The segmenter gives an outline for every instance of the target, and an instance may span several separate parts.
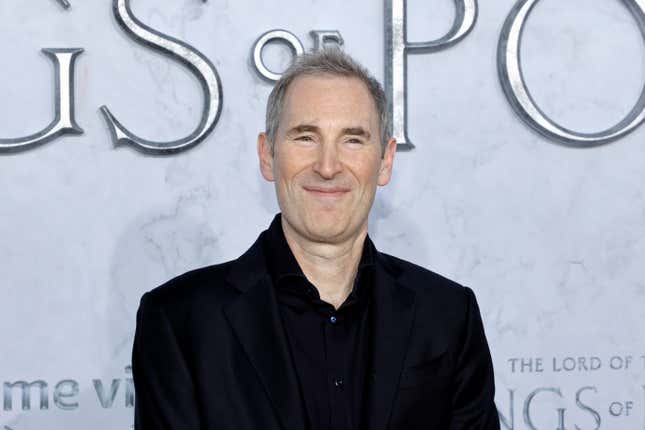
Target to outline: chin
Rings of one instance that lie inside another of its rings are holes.
[[[323,215],[306,222],[307,229],[312,237],[318,240],[325,241],[342,237],[346,230],[346,223],[334,217],[327,217]]]

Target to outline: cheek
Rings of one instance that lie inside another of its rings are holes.
[[[289,180],[292,176],[292,163],[286,162],[287,157],[281,156],[280,158],[276,158],[274,165],[274,173],[277,179],[282,181]]]
[[[372,187],[376,186],[378,180],[380,164],[380,159],[378,163],[376,160],[367,158],[369,159],[362,159],[355,163],[353,169],[355,178],[359,182],[362,187]]]
[[[306,151],[298,150],[285,143],[280,149],[279,153],[276,153],[276,156],[274,160],[274,170],[276,177],[288,182],[291,181],[312,162]]]
[[[300,171],[294,163],[277,162],[275,166],[274,173],[278,192],[285,196],[291,196],[292,199],[297,193],[299,177],[299,173]]]

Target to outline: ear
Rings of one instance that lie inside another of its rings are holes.
[[[273,181],[275,180],[273,172],[273,155],[270,146],[268,137],[265,132],[261,132],[258,136],[257,150],[259,159],[259,165],[262,176],[268,181]]]
[[[388,184],[392,175],[392,171],[393,163],[396,151],[397,145],[395,138],[390,138],[390,140],[388,141],[382,158],[380,164],[377,183],[380,187]]]

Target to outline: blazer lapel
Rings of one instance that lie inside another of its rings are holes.
[[[373,346],[371,386],[368,391],[367,418],[367,428],[371,430],[383,430],[387,428],[401,374],[414,316],[415,293],[411,290],[398,282],[386,271],[377,257],[376,272],[374,283],[374,318],[372,322],[373,331],[372,335]]]
[[[264,387],[275,409],[282,427],[286,429],[301,429],[305,427],[303,403],[299,393],[298,382],[290,355],[287,340],[279,314],[277,303],[266,268],[261,235],[248,251],[235,262],[228,280],[243,293],[232,303],[223,310],[225,314]]]

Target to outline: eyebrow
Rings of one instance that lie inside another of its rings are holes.
[[[353,127],[345,128],[342,130],[342,134],[345,135],[349,135],[362,136],[369,140],[370,137],[370,133],[363,128],[359,126],[360,127]]]
[[[289,135],[307,132],[311,132],[320,134],[320,128],[314,125],[306,124],[301,124],[291,128],[287,133]],[[364,136],[367,140],[371,137],[370,133],[362,127],[358,126],[356,127],[349,127],[343,128],[341,134],[344,135]]]
[[[318,127],[314,125],[304,124],[300,124],[290,129],[287,133],[288,135],[306,132],[310,132],[319,133],[320,131],[319,127]]]

